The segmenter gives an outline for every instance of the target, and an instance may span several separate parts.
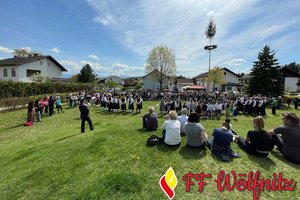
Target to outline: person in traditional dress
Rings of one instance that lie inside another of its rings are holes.
[[[136,111],[137,113],[141,113],[142,105],[143,100],[142,99],[140,95],[138,95],[136,99],[136,107],[137,105]]]
[[[126,111],[126,100],[125,96],[121,96],[121,100],[120,98],[121,104],[121,110],[124,114]]]
[[[132,113],[134,109],[134,100],[131,94],[128,99],[128,112]]]

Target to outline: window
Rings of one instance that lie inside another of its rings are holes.
[[[226,72],[224,72],[225,77],[226,76]]]
[[[227,87],[227,91],[231,91],[232,89],[232,87]]]
[[[3,76],[6,77],[8,76],[7,69],[3,69]]]
[[[43,61],[40,61],[40,65],[43,65]]]
[[[36,75],[41,73],[41,71],[39,70],[33,70],[27,69],[26,71],[27,77],[31,77],[32,75]]]
[[[49,68],[51,65],[51,63],[49,61],[48,64]]]
[[[16,77],[16,69],[12,68],[14,69],[11,69],[11,73],[12,77]]]

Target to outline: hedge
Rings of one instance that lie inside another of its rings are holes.
[[[88,83],[84,83],[62,82],[54,82],[56,83],[49,82],[39,83],[35,82],[29,83],[18,82],[8,81],[0,81],[0,99],[15,97],[24,97],[35,96],[45,94],[65,93],[72,92],[84,91],[91,92],[98,85],[96,84]]]

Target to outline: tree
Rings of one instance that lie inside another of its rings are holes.
[[[118,84],[115,82],[111,80],[105,83],[105,84],[108,88],[112,89],[111,88],[115,89],[113,88],[117,87]]]
[[[94,70],[92,70],[91,66],[89,64],[85,64],[87,65],[84,65],[82,69],[81,69],[79,74],[78,75],[78,81],[82,83],[94,83],[96,81],[97,75],[98,74],[95,74]]]
[[[205,46],[205,49],[209,51],[209,71],[210,71],[211,55],[211,50],[215,49],[216,48],[218,47],[216,45],[212,45],[212,40],[214,37],[216,33],[216,24],[213,18],[210,18],[210,19],[209,23],[205,32],[206,37],[209,39],[209,43],[211,43],[207,46]]]
[[[209,83],[213,82],[213,91],[214,89],[216,84],[221,84],[219,85],[226,84],[224,73],[224,72],[221,68],[217,67],[210,69],[209,73],[208,71],[208,75],[205,79],[205,80],[209,86]]]
[[[216,24],[213,18],[210,18],[210,19],[209,23],[205,32],[206,37],[210,40],[210,44],[211,46],[211,41],[215,35],[216,33]]]
[[[291,63],[287,65],[282,66],[285,67],[295,72],[300,74],[300,64],[297,64],[294,62]]]
[[[258,61],[254,61],[253,67],[251,71],[251,75],[253,76],[250,80],[249,84],[248,91],[251,95],[258,94],[270,96],[277,96],[282,95],[283,91],[284,91],[283,80],[278,62],[279,61],[275,58],[275,54],[274,50],[270,50],[270,46],[265,46],[258,55]]]
[[[162,85],[164,81],[168,81],[168,78],[174,78],[176,75],[176,69],[175,54],[172,49],[168,48],[167,46],[159,45],[153,48],[150,53],[148,57],[146,67],[145,65],[145,70],[147,74],[152,72],[157,69],[157,73],[152,73],[152,77],[154,81],[158,81],[160,85],[160,90],[163,90]]]
[[[33,52],[31,52],[24,48],[20,48],[22,49],[14,49],[14,53],[13,54],[18,57],[25,57],[32,53]]]
[[[78,82],[78,78],[79,74],[75,74],[71,76],[68,80],[70,82]]]

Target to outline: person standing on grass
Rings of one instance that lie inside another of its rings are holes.
[[[89,109],[88,105],[84,103],[84,98],[80,98],[80,103],[79,108],[80,112],[81,124],[81,133],[84,133],[85,131],[85,122],[87,121],[89,125],[90,130],[93,131],[94,129],[92,121],[90,118],[89,113]]]
[[[276,115],[276,111],[278,104],[278,102],[274,97],[273,100],[271,104],[272,110],[272,114],[275,115]]]
[[[61,104],[61,101],[60,96],[57,96],[56,99],[56,103],[55,101],[56,105],[56,108],[58,113],[60,113],[60,111],[63,112]]]
[[[300,101],[298,97],[295,97],[294,100],[294,106],[297,111],[299,104]]]
[[[252,130],[248,131],[246,139],[242,138],[243,137],[236,136],[235,142],[239,145],[241,149],[242,149],[249,154],[260,157],[267,157],[270,151],[273,149],[274,145],[272,140],[272,136],[267,132],[263,130],[264,126],[264,120],[262,116],[259,116],[254,119],[253,120],[252,127],[253,125],[254,130]]]
[[[52,96],[50,96],[48,101],[49,111],[49,116],[52,116],[54,109],[54,100]]]
[[[33,124],[34,120],[34,104],[31,100],[28,104],[27,119],[26,125],[31,126]]]
[[[49,111],[49,107],[48,103],[49,99],[48,95],[46,94],[44,98],[45,112],[45,114],[48,114]]]
[[[36,100],[34,104],[35,111],[37,119],[37,121],[42,122],[41,117],[41,103],[40,105],[39,100]]]
[[[280,126],[275,128],[270,131],[274,143],[278,148],[278,149],[283,156],[288,160],[295,163],[300,164],[300,126],[299,122],[300,122],[299,118],[295,113],[287,112],[285,113],[284,113],[282,118],[283,124],[283,126]]]
[[[136,113],[141,113],[142,105],[143,100],[142,99],[140,95],[138,95],[136,99]]]

